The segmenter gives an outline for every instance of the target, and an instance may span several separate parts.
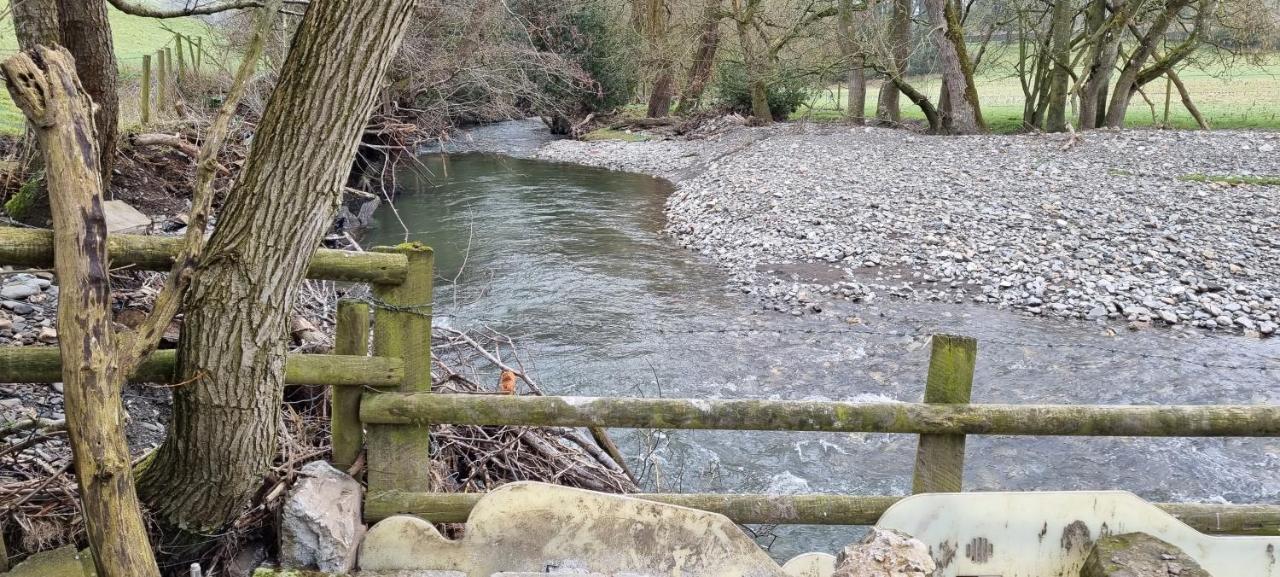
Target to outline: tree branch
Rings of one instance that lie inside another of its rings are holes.
[[[128,375],[154,350],[181,305],[184,295],[196,271],[206,243],[205,231],[213,198],[213,184],[219,168],[217,157],[226,139],[230,124],[239,103],[246,91],[276,14],[285,0],[267,0],[256,18],[253,33],[242,59],[232,87],[211,127],[196,159],[196,181],[193,193],[191,210],[182,248],[150,313],[131,338],[121,339],[119,365],[123,374]]]
[[[168,9],[155,7],[129,0],[107,0],[110,4],[120,11],[135,16],[166,19],[202,15],[210,15],[233,10],[237,10],[261,8],[268,3],[260,0],[220,0],[205,4],[195,3],[189,7]],[[309,0],[283,0],[283,4],[288,4],[300,6],[304,9],[309,4]],[[281,12],[293,15],[301,15],[301,12],[276,8]]]

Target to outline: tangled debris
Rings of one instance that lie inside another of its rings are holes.
[[[605,436],[594,441],[587,432],[566,428],[438,425],[432,428],[434,485],[444,492],[484,492],[511,481],[534,480],[613,493],[637,491],[624,466],[609,456],[612,446]],[[19,418],[6,413],[0,425],[0,522],[10,554],[16,558],[69,544],[86,545],[65,421],[34,414]],[[304,464],[330,456],[328,388],[297,385],[286,390],[275,462],[250,506],[224,533],[210,537],[198,559],[208,575],[239,574],[265,559],[274,540],[274,520],[282,498]],[[434,388],[437,392],[471,394],[542,394],[541,387],[524,371],[518,347],[510,338],[488,328],[474,333],[439,327],[433,336]],[[301,291],[291,330],[293,352],[327,352],[332,345],[331,335],[337,299],[364,297],[366,288],[344,289],[332,282],[309,281]],[[127,405],[135,463],[145,458],[163,436],[170,384],[133,384],[126,397],[157,397],[164,410],[155,413],[151,405]],[[162,274],[135,272],[137,284],[117,296],[124,310],[145,311]],[[187,566],[191,557],[171,557],[172,570]],[[175,549],[164,543],[154,543],[162,558]],[[361,458],[350,471],[358,475],[365,466]],[[46,385],[18,385],[43,390]]]

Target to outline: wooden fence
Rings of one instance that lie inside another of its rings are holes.
[[[344,300],[339,304],[334,355],[289,355],[286,371],[287,383],[332,385],[333,462],[340,467],[350,465],[365,450],[368,488],[365,515],[370,521],[401,513],[421,515],[435,522],[463,522],[480,495],[435,493],[430,485],[428,423],[532,426],[858,432],[920,435],[912,492],[960,491],[966,435],[1031,435],[1205,437],[1280,437],[1280,406],[1260,405],[1119,406],[969,404],[977,342],[966,337],[934,336],[923,403],[853,403],[843,402],[455,395],[430,393],[430,348],[433,254],[428,247],[405,245],[366,253],[320,250],[307,271],[310,278],[371,283],[374,304]],[[872,525],[899,496],[698,494],[642,494],[642,498],[720,512],[741,523]],[[1203,532],[1280,535],[1280,506],[1170,503],[1157,505]],[[0,347],[0,382],[54,382],[60,378],[59,352],[53,348]],[[117,235],[108,242],[113,265],[166,271],[179,247],[179,239]],[[52,235],[48,231],[0,229],[0,263],[41,268],[52,264]],[[174,353],[160,350],[133,376],[138,381],[173,382]],[[368,349],[372,315],[372,348]]]

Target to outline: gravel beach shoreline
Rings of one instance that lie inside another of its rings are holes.
[[[744,292],[760,295],[767,307],[796,314],[820,312],[830,300],[872,301],[880,299],[987,304],[1040,316],[1202,328],[1274,336],[1280,319],[1280,186],[1232,185],[1184,180],[1196,176],[1280,176],[1280,132],[1093,131],[1073,140],[1067,135],[939,137],[881,128],[793,124],[751,129],[723,121],[718,127],[686,139],[621,142],[554,141],[539,149],[538,158],[651,174],[678,182],[667,204],[668,230],[682,245],[709,256],[729,271]]]

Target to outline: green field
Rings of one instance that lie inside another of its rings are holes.
[[[1280,55],[1272,55],[1266,64],[1259,66],[1239,64],[1229,69],[1219,68],[1208,70],[1189,69],[1178,73],[1191,93],[1192,99],[1214,129],[1280,129]],[[984,118],[993,132],[1009,133],[1020,131],[1024,97],[1018,80],[1007,67],[996,65],[979,75],[977,83]],[[837,103],[837,89],[832,87],[818,94],[794,114],[792,118],[807,118],[815,120],[834,120],[842,117],[841,111],[847,101],[847,94],[842,91]],[[1126,118],[1126,125],[1132,127],[1149,127],[1154,125],[1151,107],[1139,95],[1131,102]],[[1197,125],[1183,107],[1175,87],[1172,91],[1169,108],[1169,124],[1176,128],[1194,129]],[[1155,105],[1156,121],[1163,124],[1166,81],[1158,80],[1147,85],[1144,90]],[[919,77],[911,79],[915,86],[936,101],[940,85],[938,77]],[[924,121],[923,114],[903,97],[902,109],[905,118]],[[868,89],[867,114],[874,115],[875,96],[879,89],[879,82],[872,82]]]
[[[175,32],[192,37],[205,37],[204,44],[206,50],[212,50],[210,29],[200,20],[185,18],[161,20],[131,16],[110,8],[115,50],[119,63],[122,84],[135,87],[130,91],[122,88],[121,99],[121,108],[126,111],[136,109],[136,94],[143,56],[151,54],[173,42]],[[20,111],[15,108],[6,90],[0,98],[0,133],[12,134],[21,133],[24,120]],[[11,18],[5,17],[0,32],[0,56],[6,58],[15,53],[18,48]],[[8,13],[9,0],[0,0],[0,12]]]

